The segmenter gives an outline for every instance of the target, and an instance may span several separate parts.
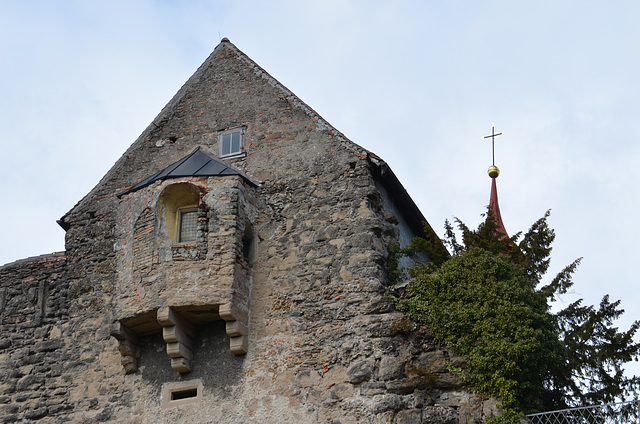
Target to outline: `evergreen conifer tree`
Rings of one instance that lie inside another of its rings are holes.
[[[446,238],[444,242],[453,254],[443,255],[441,249],[435,250],[433,240],[415,239],[408,248],[394,250],[398,254],[418,258],[421,250],[436,260],[417,264],[408,271],[413,278],[408,296],[398,301],[399,307],[417,321],[427,325],[439,343],[454,349],[466,359],[466,367],[455,370],[464,382],[480,392],[496,397],[502,403],[503,416],[493,421],[507,423],[518,422],[518,416],[525,413],[612,402],[635,396],[640,388],[640,377],[624,375],[623,364],[640,357],[640,344],[633,340],[640,324],[636,320],[627,331],[619,331],[613,322],[623,313],[619,301],[611,302],[606,294],[598,307],[584,305],[581,299],[556,312],[552,312],[551,303],[556,297],[565,293],[573,285],[572,276],[581,259],[576,260],[567,266],[547,285],[541,281],[549,267],[551,248],[556,233],[548,226],[549,211],[526,232],[509,237],[499,232],[489,210],[486,220],[474,231],[456,218],[456,224],[462,235],[462,244],[457,241],[453,225],[445,223]]]

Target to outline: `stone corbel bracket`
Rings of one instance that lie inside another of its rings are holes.
[[[136,371],[138,367],[137,361],[140,355],[140,350],[138,336],[118,321],[117,321],[112,324],[111,331],[111,335],[118,340],[119,344],[118,348],[121,355],[121,363],[125,370],[126,374],[130,374]]]
[[[237,355],[246,354],[248,350],[248,341],[247,337],[248,331],[246,325],[241,318],[243,314],[231,307],[231,303],[229,303],[219,305],[219,314],[222,319],[226,321],[226,332],[230,339],[230,349],[233,354]]]
[[[141,351],[139,337],[157,332],[160,326],[165,343],[167,355],[170,359],[172,369],[181,374],[190,372],[192,368],[193,351],[196,332],[196,324],[186,317],[192,316],[188,310],[183,313],[176,309],[166,306],[137,316],[124,319],[126,325],[119,321],[112,323],[111,334],[119,343],[119,351],[122,356],[121,362],[127,374],[134,373],[138,368],[138,361]],[[204,321],[201,316],[198,322],[199,325],[216,320],[218,316],[224,320],[226,325],[226,333],[230,338],[230,351],[236,355],[246,354],[248,350],[248,338],[247,315],[240,309],[231,307],[230,303],[209,305],[203,308],[196,309],[201,312],[205,310],[209,316]]]
[[[195,326],[170,307],[163,307],[158,309],[157,314],[157,319],[159,323],[163,328],[163,338],[167,345],[167,354],[171,361],[171,368],[180,373],[187,373],[191,370],[192,350],[192,341],[195,336]]]

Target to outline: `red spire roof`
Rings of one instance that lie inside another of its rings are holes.
[[[499,169],[495,164],[494,142],[496,137],[505,134],[502,132],[495,134],[495,125],[492,123],[492,134],[484,137],[484,139],[491,138],[492,142],[492,151],[493,163],[488,170],[488,174],[492,180],[489,208],[489,215],[487,218],[488,220],[490,215],[494,218],[496,226],[498,232],[502,233],[501,239],[504,238],[509,238],[501,218],[498,200],[496,180],[500,173]]]
[[[490,197],[489,208],[495,220],[497,230],[505,235],[505,237],[508,237],[508,234],[505,228],[501,217],[498,200],[496,180],[497,174],[495,177],[491,177],[492,181]]]

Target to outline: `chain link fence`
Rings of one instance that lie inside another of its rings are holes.
[[[640,423],[640,400],[635,400],[631,401],[583,407],[553,411],[527,415],[531,424],[636,424]]]

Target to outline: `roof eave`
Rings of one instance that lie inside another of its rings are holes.
[[[433,231],[430,225],[420,210],[395,174],[385,161],[373,153],[369,153],[368,157],[371,163],[375,165],[379,172],[375,176],[388,190],[389,194],[393,196],[393,200],[403,212],[412,231],[416,234],[425,235],[425,225]]]

